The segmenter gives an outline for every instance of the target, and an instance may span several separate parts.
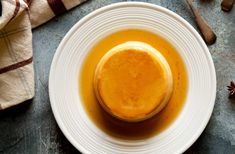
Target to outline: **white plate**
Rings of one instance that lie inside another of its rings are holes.
[[[206,45],[200,36],[190,24],[178,15],[162,7],[150,4],[137,2],[126,2],[122,3],[118,3],[104,7],[93,12],[85,17],[72,27],[60,44],[56,52],[51,67],[49,82],[49,90],[52,109],[57,122],[60,128],[69,141],[80,151],[85,153],[164,153],[168,154],[184,152],[200,135],[207,124],[213,110],[216,93],[216,78],[215,71],[211,56]],[[105,36],[119,30],[129,28],[135,28],[146,29],[162,36],[172,43],[176,48],[185,62],[189,80],[188,94],[184,108],[173,124],[160,134],[148,139],[142,140],[124,140],[114,138],[104,133],[93,124],[84,110],[78,91],[78,75],[84,58],[96,42]]]

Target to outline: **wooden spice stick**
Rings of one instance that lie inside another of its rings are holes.
[[[216,39],[216,36],[212,29],[204,19],[199,13],[197,9],[194,8],[192,4],[192,0],[186,0],[186,1],[194,15],[195,19],[196,22],[199,28],[199,29],[201,32],[206,43],[206,44],[210,45],[214,43],[215,43]]]
[[[222,10],[227,12],[231,10],[233,6],[234,2],[234,0],[223,0],[221,4],[221,8]]]

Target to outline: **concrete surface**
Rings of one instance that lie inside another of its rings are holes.
[[[20,105],[4,111],[0,111],[0,153],[5,153],[34,154],[38,153],[42,154],[53,153],[79,153],[67,140],[63,135],[57,125],[54,119],[49,102],[48,91],[48,77],[51,62],[56,49],[60,41],[72,26],[83,17],[94,10],[106,5],[120,1],[116,0],[91,0],[61,16],[56,18],[34,30],[33,31],[34,64],[36,75],[36,94],[35,98]],[[209,153],[214,154],[218,153],[235,154],[235,100],[229,100],[226,88],[230,81],[235,79],[235,8],[229,13],[221,12],[220,5],[221,0],[213,0],[201,1],[197,0],[194,4],[212,27],[217,35],[217,40],[216,44],[209,46],[215,65],[217,76],[217,96],[213,113],[209,123],[201,136],[195,143],[186,153]],[[194,26],[198,31],[191,14],[184,0],[145,0],[145,2],[153,3],[167,8],[175,12],[181,16]]]

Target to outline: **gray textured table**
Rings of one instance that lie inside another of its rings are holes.
[[[61,16],[56,18],[34,30],[33,31],[34,64],[35,69],[36,89],[36,95],[33,100],[28,101],[20,105],[4,111],[0,111],[0,153],[18,153],[31,154],[40,153],[44,154],[49,153],[79,153],[67,140],[63,135],[56,123],[51,110],[48,93],[48,77],[51,62],[56,49],[60,41],[72,26],[83,17],[94,10],[101,7],[119,1],[117,0],[91,0]],[[209,123],[201,136],[195,143],[186,153],[235,153],[235,100],[229,100],[226,88],[230,81],[235,79],[235,8],[229,13],[221,12],[220,5],[221,0],[209,0],[205,2],[197,0],[194,4],[201,12],[201,13],[214,29],[217,35],[217,40],[216,44],[209,46],[215,65],[217,77],[217,94],[214,111]],[[197,29],[192,16],[184,0],[146,0],[145,2],[153,3],[167,8],[177,13],[190,23]]]

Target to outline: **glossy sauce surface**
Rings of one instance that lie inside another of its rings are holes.
[[[94,46],[85,59],[79,76],[79,85],[80,95],[82,99],[84,107],[91,120],[95,123],[96,126],[111,136],[128,139],[141,139],[150,137],[159,133],[165,129],[176,119],[184,105],[185,100],[187,95],[187,88],[188,84],[186,68],[185,69],[184,63],[174,47],[167,41],[161,37],[155,34],[146,31],[133,29],[134,30],[126,30],[117,32],[110,35],[106,37],[96,44]],[[173,77],[173,91],[172,96],[166,107],[162,111],[152,118],[145,121],[136,123],[132,123],[124,122],[112,117],[103,110],[96,99],[95,94],[93,88],[93,83],[95,70],[98,63],[105,53],[115,46],[128,41],[139,41],[147,43],[157,49],[165,57],[171,68],[172,73]]]

